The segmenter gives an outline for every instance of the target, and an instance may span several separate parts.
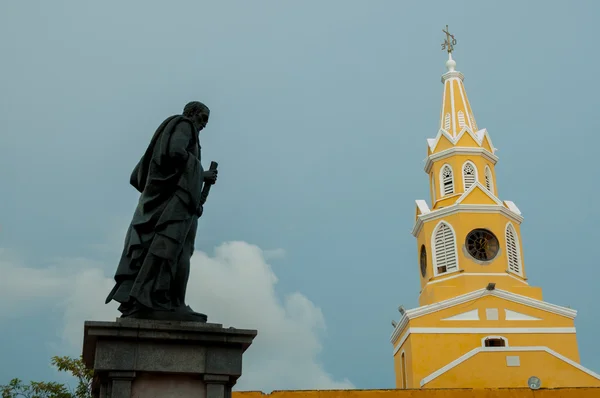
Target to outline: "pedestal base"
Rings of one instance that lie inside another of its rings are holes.
[[[94,398],[185,398],[189,397],[208,398],[230,398],[231,389],[242,373],[242,355],[257,334],[256,330],[245,330],[230,328],[224,328],[219,324],[159,321],[120,318],[115,322],[102,322],[86,321],[84,327],[83,359],[87,367],[94,369],[93,394]]]

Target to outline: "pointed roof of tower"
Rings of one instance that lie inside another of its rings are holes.
[[[440,118],[440,129],[444,130],[452,137],[457,137],[466,126],[474,133],[478,131],[477,125],[468,99],[464,85],[464,75],[460,72],[456,70],[456,62],[452,57],[452,53],[448,52],[449,58],[446,64],[447,72],[443,74],[441,79],[444,86],[441,115]]]

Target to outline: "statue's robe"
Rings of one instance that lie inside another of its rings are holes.
[[[185,305],[185,293],[190,267],[190,259],[193,253],[198,219],[202,212],[201,199],[204,172],[200,162],[200,149],[198,134],[191,121],[183,116],[177,115],[166,119],[156,131],[146,152],[133,171],[130,182],[141,194],[138,205],[126,235],[123,252],[115,276],[115,286],[106,299],[107,303],[113,300],[121,303],[119,310],[125,317],[140,310],[174,310]]]

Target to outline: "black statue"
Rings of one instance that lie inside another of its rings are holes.
[[[206,322],[206,315],[195,312],[184,302],[190,269],[190,260],[193,253],[198,219],[202,215],[204,203],[211,187],[217,180],[217,164],[213,161],[208,171],[204,171],[200,162],[199,132],[207,125],[210,110],[201,102],[191,102],[184,107],[183,114],[170,117],[159,126],[142,158],[133,171],[130,182],[141,194],[139,201],[125,239],[124,249],[115,276],[115,286],[106,299],[106,304],[113,300],[120,303],[119,310],[123,317],[147,319]]]

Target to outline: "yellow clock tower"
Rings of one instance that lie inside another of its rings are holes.
[[[416,218],[412,232],[417,240],[417,260],[421,286],[418,308],[407,310],[400,308],[401,318],[395,325],[392,337],[397,388],[469,388],[526,387],[530,383],[541,383],[542,387],[600,386],[600,376],[580,365],[574,322],[576,310],[544,302],[541,288],[530,285],[527,278],[520,227],[524,217],[513,202],[500,199],[500,190],[495,171],[498,158],[489,133],[478,126],[465,89],[463,74],[458,71],[452,53],[456,39],[446,31],[447,39],[443,47],[448,50],[447,72],[442,75],[443,91],[439,130],[434,138],[427,140],[427,158],[425,168],[430,184],[430,205],[424,200],[416,200]]]

